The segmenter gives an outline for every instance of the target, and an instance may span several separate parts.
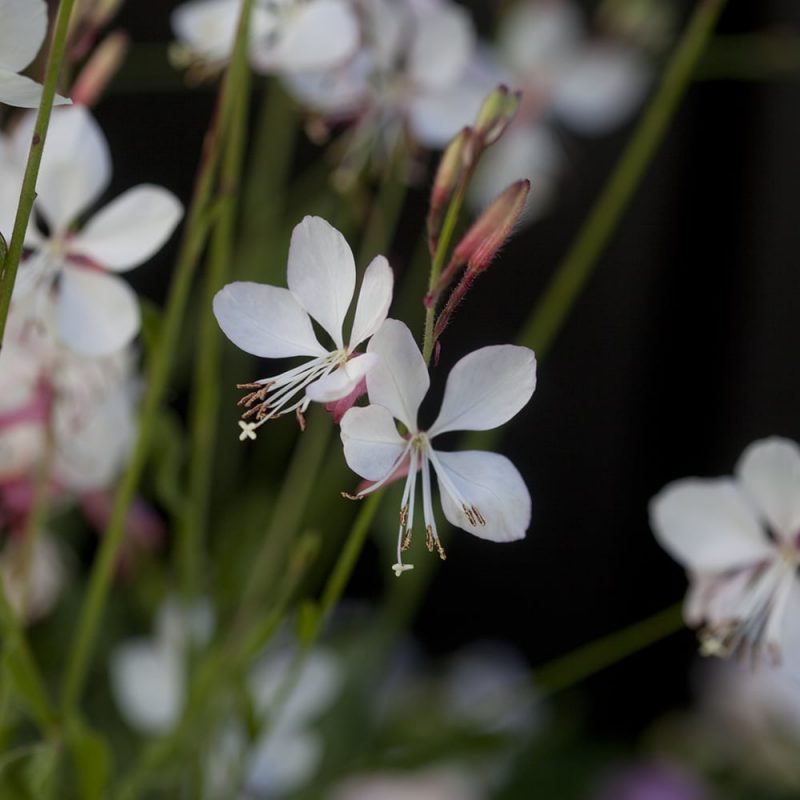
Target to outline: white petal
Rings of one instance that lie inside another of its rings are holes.
[[[22,108],[38,108],[41,102],[42,85],[25,76],[0,68],[0,103]],[[72,101],[57,94],[54,99],[54,105],[70,105]]]
[[[536,359],[532,350],[514,345],[501,345],[482,348],[469,354],[456,363],[448,377],[440,413],[428,432],[431,438],[446,431],[463,430],[490,430],[510,420],[530,399],[536,386]]]
[[[640,56],[629,48],[607,45],[594,45],[584,49],[578,58],[573,61],[556,83],[552,100],[553,111],[571,128],[581,134],[590,136],[608,133],[626,121],[642,101],[650,81],[650,72]]]
[[[309,73],[288,73],[281,76],[285,87],[293,97],[305,106],[334,118],[354,115],[367,98],[370,92],[369,79],[373,66],[373,61],[366,52],[361,52],[343,66],[335,70]]]
[[[231,341],[246,352],[262,357],[279,358],[300,355],[320,356],[328,352],[317,342],[309,317],[289,290],[277,287],[249,282],[236,282],[227,285],[216,294],[213,303],[213,311],[222,330]]]
[[[502,145],[490,148],[480,160],[469,189],[469,200],[476,209],[483,210],[513,181],[523,178],[530,180],[531,186],[522,219],[526,223],[542,216],[550,204],[555,193],[562,168],[563,156],[561,148],[552,133],[543,125],[515,125],[503,136]]]
[[[232,50],[242,4],[241,0],[196,0],[178,6],[171,14],[171,25],[180,42],[186,45],[195,53],[211,61],[223,61],[229,58]],[[258,11],[254,8],[254,17]]]
[[[129,269],[146,261],[160,249],[169,238],[183,215],[182,205],[172,193],[159,186],[141,185],[126,191],[94,215],[74,238],[69,241],[69,252],[86,256],[96,263],[112,270],[121,271]]]
[[[341,422],[341,439],[343,444],[345,459],[350,469],[363,478],[374,481],[384,478],[394,466],[407,447],[407,443],[398,433],[394,419],[389,411],[379,405],[372,405],[365,407],[354,407],[347,411]]]
[[[408,70],[412,81],[428,90],[441,90],[449,87],[460,78],[466,68],[475,47],[476,40],[471,18],[465,9],[454,4],[435,6],[428,12],[420,15],[416,32],[408,56]]]
[[[444,90],[433,92],[422,92],[411,99],[409,107],[409,122],[415,139],[427,147],[436,148],[444,147],[463,127],[473,122],[480,108],[486,93],[478,84],[464,83]]]
[[[735,483],[728,479],[707,480],[697,479],[685,479],[670,484],[654,497],[649,506],[651,527],[659,543],[677,560],[693,572],[721,571],[750,565],[773,556],[774,552],[752,509]]]
[[[123,644],[112,653],[110,664],[111,687],[117,704],[124,718],[133,728],[146,733],[162,733],[170,729],[177,721],[184,703],[185,683],[183,669],[176,652],[168,648],[158,647],[149,640],[137,639]]]
[[[794,541],[800,532],[800,449],[796,443],[785,438],[773,437],[752,443],[744,452],[737,463],[736,473],[748,494],[754,501],[774,533],[781,538]]]
[[[394,277],[393,272],[385,256],[380,255],[375,257],[366,269],[362,282],[357,304],[349,345],[350,350],[354,349],[378,330],[386,318],[392,299]]]
[[[355,264],[351,250],[341,233],[322,218],[308,216],[294,228],[289,251],[287,274],[288,286],[301,305],[330,335],[340,350],[343,346],[342,325],[353,296],[355,284]]]
[[[437,474],[443,511],[450,523],[480,538],[498,542],[506,542],[524,538],[531,520],[531,498],[522,476],[508,458],[499,454],[479,451],[445,452],[436,451],[434,464]],[[471,524],[460,503],[452,497],[441,474],[441,470],[445,471],[447,479],[454,484],[464,501],[479,512],[486,525]]]
[[[111,172],[110,157],[105,137],[90,113],[83,106],[71,106],[53,110],[37,184],[37,207],[41,208],[53,232],[63,232],[75,221],[77,217],[97,200],[108,184]],[[16,157],[22,164],[27,157],[35,120],[33,114],[29,114],[15,130],[12,137]]]
[[[64,342],[77,352],[91,356],[98,356],[110,354],[122,348],[134,338],[140,327],[140,313],[137,297],[125,281],[102,271],[74,266],[68,266],[62,271],[58,307],[58,323],[59,333]]]
[[[44,0],[0,0],[0,69],[18,73],[32,62],[41,47],[47,28],[47,6]]]
[[[326,403],[331,403],[346,397],[353,392],[378,359],[374,354],[366,353],[350,360],[346,363],[308,386],[305,395],[315,402]]]
[[[499,33],[499,44],[512,68],[523,76],[540,81],[547,81],[552,73],[557,71],[566,59],[571,58],[582,37],[582,23],[579,10],[573,2],[536,3],[520,2],[515,4],[503,18]]]
[[[46,431],[43,422],[19,422],[11,426],[0,427],[0,481],[19,479],[30,472],[39,459],[43,457],[46,451]]]
[[[253,59],[256,65],[266,70],[272,68],[288,72],[321,71],[336,68],[355,52],[359,42],[359,26],[352,7],[342,0],[316,0],[305,4],[297,4],[290,15],[274,47],[261,48],[257,41],[253,48]]]
[[[370,402],[385,407],[395,418],[400,420],[412,432],[417,432],[417,413],[430,385],[427,367],[411,333],[405,324],[396,320],[387,319],[371,339],[367,351],[379,355],[380,361],[368,372],[367,383]]]
[[[260,796],[278,797],[298,789],[310,780],[317,768],[322,756],[322,745],[317,736],[310,733],[295,731],[269,731],[258,740],[246,766],[245,783],[249,791]]]

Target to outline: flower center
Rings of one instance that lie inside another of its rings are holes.
[[[304,414],[311,401],[305,394],[305,388],[315,381],[327,375],[348,361],[348,352],[343,349],[328,353],[278,375],[251,383],[237,384],[237,388],[249,390],[239,401],[238,405],[246,408],[241,417],[240,427],[243,429],[239,440],[256,439],[255,430],[269,420],[294,412],[301,429],[305,428]]]
[[[730,607],[730,613],[722,620],[709,625],[700,632],[701,652],[705,655],[727,656],[735,655],[754,669],[765,660],[773,666],[779,665],[781,658],[780,638],[786,606],[795,582],[800,559],[797,551],[793,546],[787,545],[781,549],[779,556],[767,564],[761,565],[754,569],[746,579],[746,584]]]

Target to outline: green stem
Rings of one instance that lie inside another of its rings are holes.
[[[463,177],[449,204],[435,252],[429,279],[428,292],[433,292],[445,263],[451,240],[456,228],[470,178],[470,174],[466,173]],[[433,338],[436,306],[434,302],[426,311],[422,354],[426,364],[430,363],[433,350]]]
[[[10,680],[14,691],[27,707],[30,714],[43,734],[52,736],[58,722],[52,710],[45,683],[23,631],[18,618],[7,597],[2,581],[0,581],[0,627],[3,637],[3,657],[5,664],[6,675]]]
[[[0,348],[2,344],[16,276],[22,255],[25,236],[36,196],[36,185],[57,86],[65,52],[70,20],[75,0],[62,0],[59,4],[52,43],[49,53],[41,99],[23,179],[20,196],[8,250],[0,274]]]
[[[678,603],[642,620],[582,646],[539,667],[534,669],[535,685],[546,694],[552,694],[573,686],[598,672],[683,629],[682,603]]]
[[[307,506],[311,498],[333,429],[322,408],[313,408],[308,420],[307,430],[301,434],[276,503],[268,529],[265,534],[262,546],[255,556],[242,595],[241,612],[246,618],[258,606],[265,590],[274,585],[285,566],[286,554],[294,537],[299,529]]]
[[[187,598],[195,593],[201,579],[202,567],[200,561],[206,543],[220,405],[219,375],[222,337],[212,310],[213,296],[226,282],[233,261],[235,224],[239,186],[244,156],[250,80],[246,71],[237,88],[236,102],[220,170],[220,208],[212,236],[206,280],[203,292],[198,339],[195,357],[192,403],[190,414],[192,449],[189,478],[189,498],[179,531],[178,549],[182,588]]]
[[[574,242],[557,269],[553,278],[522,329],[518,342],[534,349],[539,356],[549,349],[590,276],[600,254],[607,244],[665,133],[669,122],[691,79],[693,71],[707,43],[726,0],[700,0],[667,66],[658,89],[637,126],[627,147]]]
[[[67,713],[72,713],[83,689],[101,615],[107,599],[116,557],[123,540],[126,514],[135,493],[149,452],[160,404],[167,385],[195,270],[207,237],[208,210],[224,137],[235,108],[236,86],[247,69],[247,29],[253,0],[244,0],[232,59],[221,88],[215,116],[207,137],[181,249],[169,293],[160,344],[154,353],[141,415],[139,436],[133,453],[116,494],[111,518],[91,574],[74,641],[67,664],[63,695],[63,704]]]

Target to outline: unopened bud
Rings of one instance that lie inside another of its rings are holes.
[[[69,37],[69,58],[73,63],[83,60],[93,47],[99,34],[108,24],[121,8],[123,0],[86,0],[79,4],[71,19]]]
[[[119,30],[107,36],[97,48],[81,71],[75,83],[71,96],[75,103],[89,107],[96,104],[106,87],[115,76],[127,54],[130,44],[128,36]]]
[[[511,234],[523,211],[530,187],[530,181],[523,179],[512,184],[498,196],[473,224],[454,251],[449,265],[442,275],[443,279],[431,294],[426,297],[426,301],[434,301],[454,277],[459,267],[466,263],[467,267],[461,279],[451,293],[435,324],[433,340],[436,344],[458,305],[463,301],[478,275],[488,268],[498,251]]]
[[[511,234],[523,211],[530,188],[530,180],[522,179],[510,185],[487,207],[467,232],[453,252],[453,260],[466,264],[469,271],[481,272],[487,268],[499,249]]]
[[[506,86],[501,84],[486,97],[476,119],[475,129],[477,152],[472,155],[475,159],[482,150],[496,142],[505,131],[517,112],[522,94],[518,91],[510,91]]]
[[[466,147],[474,134],[472,128],[464,127],[449,143],[443,154],[436,173],[431,193],[429,211],[427,221],[428,244],[431,257],[433,257],[437,246],[445,209],[456,188],[464,170],[464,155]]]

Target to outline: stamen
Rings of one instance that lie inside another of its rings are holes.
[[[446,470],[444,469],[433,448],[429,448],[429,454],[430,460],[436,472],[440,486],[440,490],[446,491],[455,502],[460,505],[470,525],[474,527],[486,525],[486,520],[474,504],[468,504],[461,493],[450,478]]]
[[[365,495],[358,494],[354,495],[348,493],[344,491],[341,491],[340,494],[342,497],[346,499],[359,501],[364,499]]]
[[[295,411],[296,419],[301,432],[304,432],[306,428],[305,418],[302,411],[299,406]]]
[[[434,542],[433,531],[431,525],[426,525],[426,546],[429,552],[433,552],[434,546]]]
[[[408,528],[402,541],[401,550],[405,552],[409,549],[411,543],[412,533],[412,529]]]

